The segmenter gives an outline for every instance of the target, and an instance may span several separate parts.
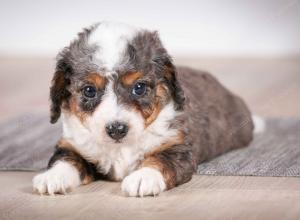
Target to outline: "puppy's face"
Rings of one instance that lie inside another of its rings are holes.
[[[167,108],[174,111],[182,110],[184,101],[183,93],[176,79],[176,71],[166,51],[163,47],[156,32],[150,32],[143,30],[139,30],[118,24],[101,23],[79,34],[78,38],[62,51],[58,56],[57,67],[51,90],[51,123],[56,122],[62,110],[64,114],[64,119],[69,121],[69,126],[80,126],[95,137],[97,142],[108,145],[132,144],[142,137],[144,131],[156,120],[167,120],[159,117],[160,113]]]

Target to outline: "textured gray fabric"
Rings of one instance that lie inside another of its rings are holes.
[[[39,170],[46,167],[49,159],[54,150],[54,147],[58,140],[61,134],[61,127],[59,123],[53,125],[49,123],[49,116],[27,114],[7,122],[0,125],[0,170]]]
[[[198,174],[216,175],[241,175],[264,176],[300,176],[300,119],[268,119],[266,132],[260,135],[257,135],[249,147],[230,152],[198,166]],[[57,142],[61,134],[61,127],[60,122],[52,126],[49,122],[49,118],[42,115],[32,115],[28,114],[9,121],[0,125],[0,170],[39,170],[45,168]]]
[[[263,133],[255,136],[254,140],[249,147],[244,148],[232,151],[218,157],[208,162],[199,164],[197,174],[218,175],[235,175],[258,176],[300,176],[300,119],[268,119],[267,124],[266,131]]]

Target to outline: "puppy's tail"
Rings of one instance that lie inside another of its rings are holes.
[[[264,119],[261,117],[256,115],[252,115],[252,119],[254,124],[254,134],[256,134],[263,133],[266,129],[266,124],[265,119]]]

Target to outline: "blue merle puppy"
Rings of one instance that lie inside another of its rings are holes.
[[[50,90],[51,106],[51,122],[54,123],[61,117],[63,133],[50,160],[46,171],[35,176],[33,180],[34,190],[41,194],[65,193],[76,187],[101,179],[116,181],[122,181],[121,190],[128,196],[141,196],[155,195],[189,181],[196,169],[198,164],[230,150],[247,146],[253,138],[254,125],[251,114],[243,101],[225,88],[210,74],[186,68],[176,68],[159,38],[158,33],[117,23],[103,22],[86,29],[57,55],[57,65]]]

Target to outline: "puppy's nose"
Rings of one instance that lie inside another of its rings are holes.
[[[111,123],[106,126],[106,132],[111,138],[115,140],[119,140],[126,136],[126,135],[128,131],[128,125],[125,123],[116,121],[116,122]]]

